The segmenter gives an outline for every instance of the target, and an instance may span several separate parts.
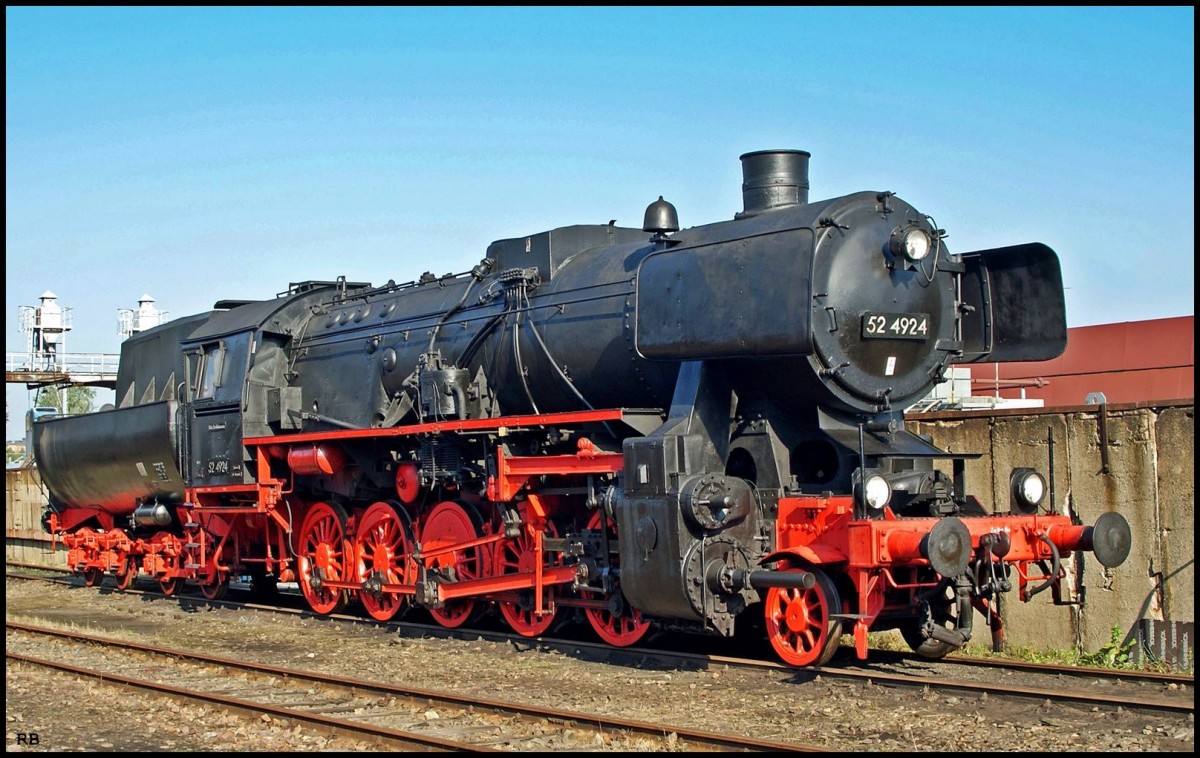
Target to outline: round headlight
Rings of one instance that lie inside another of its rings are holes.
[[[1027,502],[1031,504],[1037,504],[1041,502],[1046,490],[1046,484],[1043,478],[1037,473],[1030,473],[1023,478],[1020,484],[1020,496]]]
[[[903,254],[908,260],[916,262],[922,260],[928,255],[931,249],[931,243],[929,235],[921,229],[914,228],[905,233],[903,240]]]
[[[868,506],[876,510],[883,508],[890,501],[891,491],[890,485],[882,476],[874,475],[867,479],[863,488],[864,499]]]
[[[1047,490],[1046,480],[1034,470],[1026,468],[1018,468],[1013,471],[1011,486],[1014,503],[1018,510],[1024,513],[1033,513],[1044,498]]]

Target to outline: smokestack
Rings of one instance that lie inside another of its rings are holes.
[[[740,156],[743,173],[742,189],[744,210],[734,216],[738,219],[779,208],[807,204],[809,187],[808,174],[809,152],[798,150],[764,150],[746,153]]]

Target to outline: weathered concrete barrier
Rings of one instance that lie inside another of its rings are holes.
[[[1140,404],[926,414],[910,416],[912,431],[929,436],[935,444],[954,451],[988,453],[966,465],[968,491],[989,495],[992,510],[1008,510],[1009,471],[1015,466],[1030,466],[1046,472],[1053,458],[1051,489],[1054,507],[1092,525],[1103,512],[1118,511],[1129,521],[1133,536],[1129,560],[1115,569],[1106,569],[1089,555],[1076,556],[1064,566],[1070,575],[1062,605],[1055,605],[1048,591],[1023,604],[1010,593],[1003,610],[1009,624],[1008,643],[1043,649],[1079,648],[1094,652],[1113,642],[1114,626],[1122,642],[1133,641],[1155,625],[1142,624],[1142,619],[1192,624],[1194,615],[1194,401],[1152,405]]]

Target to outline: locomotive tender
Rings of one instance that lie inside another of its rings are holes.
[[[933,219],[889,192],[863,192],[816,202],[808,201],[808,152],[778,149],[742,155],[744,208],[730,220],[680,230],[675,208],[661,197],[647,207],[643,229],[581,224],[493,243],[471,272],[379,286],[344,281],[295,283],[273,300],[217,302],[213,311],[170,321],[123,343],[115,408],[35,425],[35,456],[50,496],[44,523],[68,547],[68,563],[92,585],[111,573],[121,589],[144,573],[170,594],[191,581],[209,598],[220,597],[234,578],[269,591],[278,581],[296,581],[314,612],[332,614],[353,599],[379,621],[419,606],[445,627],[458,627],[493,609],[523,636],[541,635],[557,620],[585,620],[608,644],[631,646],[653,628],[731,636],[738,624],[760,625],[780,659],[796,667],[824,663],[847,632],[865,659],[868,631],[897,628],[917,654],[937,658],[967,643],[977,608],[1002,632],[995,596],[1016,586],[1023,601],[1050,587],[1057,601],[1064,553],[1090,550],[1105,567],[1119,566],[1130,552],[1130,529],[1122,515],[1106,512],[1091,526],[1045,508],[1046,479],[1030,467],[1013,470],[1011,500],[989,508],[966,490],[964,454],[946,452],[904,428],[903,409],[928,394],[951,364],[1054,359],[1067,344],[1063,287],[1057,254],[1039,242],[952,255]]]

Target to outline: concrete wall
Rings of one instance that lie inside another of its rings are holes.
[[[1113,569],[1105,569],[1089,554],[1075,555],[1066,565],[1071,585],[1063,597],[1072,605],[1054,606],[1050,591],[1037,595],[1028,603],[1021,603],[1013,592],[1005,598],[1004,611],[1008,624],[1007,643],[1037,648],[1098,650],[1112,641],[1114,626],[1122,640],[1134,640],[1141,618],[1186,622],[1194,622],[1194,403],[1154,406],[1139,404],[1044,409],[911,415],[908,428],[931,437],[935,444],[954,451],[987,453],[966,466],[968,492],[992,494],[985,506],[996,512],[1008,510],[1008,474],[1014,466],[1027,466],[1048,472],[1052,437],[1054,465],[1052,489],[1057,509],[1078,515],[1084,524],[1092,524],[1104,511],[1119,511],[1131,524],[1133,543],[1128,561]],[[976,629],[986,639],[986,629],[977,618]]]
[[[1101,446],[1101,411],[1095,406],[1055,409],[919,414],[908,419],[909,429],[931,436],[935,444],[953,452],[981,452],[985,455],[966,464],[967,488],[994,511],[1008,511],[1008,475],[1013,466],[1029,466],[1048,474],[1052,435],[1054,463],[1052,491],[1057,509],[1075,512],[1085,524],[1093,524],[1101,513],[1117,510],[1131,523],[1134,544],[1128,561],[1114,569],[1104,569],[1091,555],[1075,556],[1065,563],[1070,576],[1064,597],[1071,605],[1054,605],[1050,590],[1037,595],[1028,603],[1021,603],[1014,592],[1005,596],[1002,610],[1007,621],[1007,644],[1045,650],[1079,648],[1093,653],[1111,642],[1115,626],[1123,639],[1134,639],[1141,618],[1183,622],[1194,622],[1194,404],[1160,406],[1107,406],[1103,414],[1107,445]],[[65,566],[65,552],[51,553],[39,520],[45,501],[35,469],[6,470],[6,558],[23,562]],[[977,617],[975,642],[990,642],[985,620]],[[1107,447],[1107,469],[1101,451]]]

